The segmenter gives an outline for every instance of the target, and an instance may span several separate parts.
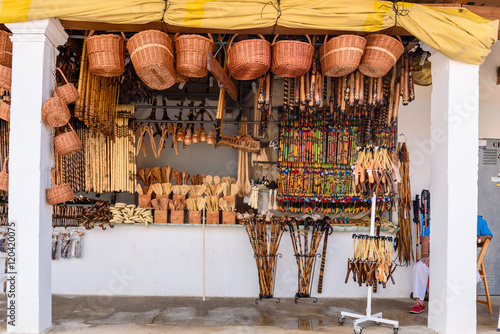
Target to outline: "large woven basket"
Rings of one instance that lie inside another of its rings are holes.
[[[11,84],[12,72],[11,68],[8,67],[3,65],[0,65],[0,88],[6,90],[11,90]]]
[[[63,126],[68,123],[71,116],[70,112],[65,100],[58,96],[54,96],[47,99],[42,108],[42,118],[45,124],[54,127],[59,127]]]
[[[7,165],[8,157],[6,157],[3,163],[3,166],[1,171],[0,172],[0,190],[7,191],[8,191],[9,185],[9,177],[7,171]]]
[[[276,75],[284,77],[298,77],[304,75],[311,67],[314,50],[314,48],[308,35],[306,36],[310,44],[304,42],[293,40],[286,40],[275,42],[279,35],[276,35],[272,44],[272,58],[271,71]]]
[[[60,68],[57,68],[66,83],[66,84],[63,85],[54,89],[54,92],[57,97],[59,97],[64,100],[66,104],[67,104],[78,101],[80,97],[78,91],[74,85],[74,84],[68,82],[67,78],[66,77]]]
[[[178,32],[174,38],[175,42],[176,58],[176,71],[182,75],[189,77],[205,77],[208,73],[207,64],[208,52],[212,53],[214,48],[214,43],[211,34],[208,34],[209,39],[199,35],[185,35],[179,36]]]
[[[65,202],[70,201],[74,199],[74,195],[72,190],[69,184],[62,184],[58,185],[57,178],[57,171],[54,166],[51,170],[51,176],[53,187],[46,189],[46,195],[47,201],[50,205],[54,205]]]
[[[10,39],[11,33],[1,30],[0,31],[0,65],[7,66],[5,67],[11,68],[12,66],[12,43]]]
[[[98,76],[108,77],[119,76],[124,72],[125,66],[125,45],[126,39],[124,34],[121,36],[111,34],[97,35],[93,35],[94,31],[91,31],[87,39],[87,48],[90,72]]]
[[[69,155],[74,153],[82,149],[83,147],[82,143],[77,134],[72,127],[70,123],[68,123],[71,130],[67,132],[61,134],[54,138],[54,150],[58,155],[63,156]]]
[[[397,61],[404,51],[404,47],[401,41],[393,38],[387,35],[381,34],[373,34],[368,36],[367,37],[367,43],[359,68],[360,72],[369,77],[381,77],[388,73]]]
[[[163,90],[168,88],[175,84],[177,75],[175,70],[174,61],[174,49],[170,37],[166,33],[155,30],[146,30],[136,34],[127,41],[127,49],[130,55],[135,71],[144,83],[151,88],[157,90]]]
[[[3,100],[0,103],[0,119],[2,119],[8,122],[10,122],[10,104]]]
[[[326,76],[335,77],[339,77],[347,75],[353,72],[358,68],[366,43],[366,39],[360,36],[347,34],[335,37],[328,41],[327,42],[328,35],[325,37],[325,44],[319,48],[319,55],[322,73]]]
[[[232,45],[233,40],[239,34],[235,34],[230,41],[227,53],[227,67],[229,72],[232,77],[238,80],[252,80],[260,77],[266,73],[269,70],[271,62],[271,45],[261,34],[257,35],[262,39],[249,39],[238,42]]]

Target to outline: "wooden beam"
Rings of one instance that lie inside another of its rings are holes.
[[[158,30],[162,30],[161,22],[153,22],[145,24],[114,24],[99,22],[65,21],[61,19],[62,24],[66,30],[77,30],[88,31],[92,30],[101,31],[110,31],[137,32],[151,29]],[[165,25],[167,33],[196,33],[229,34],[258,34],[269,35],[273,34],[273,27],[231,30],[221,29],[193,28]],[[329,35],[352,34],[365,35],[367,32],[359,32],[319,29],[300,29],[277,26],[274,30],[274,34],[293,35],[302,35],[306,34],[311,35]],[[387,33],[391,35],[412,36],[405,29],[397,27],[390,29]]]
[[[207,52],[207,67],[211,74],[217,79],[218,83],[220,89],[224,89],[234,101],[237,101],[237,91],[236,87],[234,83],[219,63],[215,58],[211,52]]]

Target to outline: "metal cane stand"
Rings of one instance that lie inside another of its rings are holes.
[[[394,326],[394,334],[398,333],[399,326],[399,322],[394,320],[382,319],[382,312],[371,315],[371,303],[373,287],[369,286],[367,294],[367,302],[366,315],[357,314],[343,311],[342,310],[341,315],[338,319],[339,323],[342,324],[345,322],[345,317],[349,317],[356,318],[353,322],[354,333],[361,334],[363,328],[360,324],[367,321],[374,321],[378,325],[381,323],[389,324]],[[374,192],[372,199],[371,213],[370,236],[374,236],[375,213],[376,205],[376,195]]]
[[[277,264],[277,258],[282,258],[282,254],[280,253],[275,254],[277,255],[265,255],[267,256],[259,255],[254,253],[254,258],[257,257],[265,257],[271,259],[273,259],[274,263],[275,263],[274,268],[272,275],[272,281],[273,281],[271,294],[267,295],[262,294],[262,290],[260,294],[259,292],[259,296],[260,297],[255,300],[255,304],[258,304],[259,301],[266,300],[276,300],[276,304],[279,304],[281,300],[280,299],[273,296],[274,294],[274,290],[276,281],[275,280]],[[259,275],[259,280],[261,280],[261,278]]]
[[[312,291],[313,281],[316,264],[316,260],[321,257],[321,253],[315,253],[317,254],[309,255],[302,254],[300,255],[295,255],[296,257],[300,257],[305,259],[309,258],[313,258],[312,272],[310,273],[310,277],[305,277],[310,279],[309,280],[309,284],[308,291]],[[294,299],[294,302],[297,303],[299,299],[312,299],[313,303],[317,303],[319,298],[315,297],[311,297],[309,293],[300,293],[296,292]],[[300,291],[302,280],[301,276],[299,271],[298,276],[298,291]]]

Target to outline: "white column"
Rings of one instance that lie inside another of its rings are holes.
[[[46,203],[45,191],[50,185],[50,169],[52,165],[51,140],[52,129],[43,123],[41,117],[41,109],[44,102],[49,97],[54,86],[55,57],[57,53],[56,47],[66,42],[68,36],[59,21],[54,19],[5,24],[12,31],[13,53],[10,135],[9,182],[9,221],[16,223],[16,269],[17,273],[15,293],[15,298],[9,298],[9,303],[15,302],[15,322],[10,322],[12,318],[7,318],[9,332],[40,333],[52,326],[51,289],[51,206]]]
[[[476,251],[478,152],[479,66],[467,64],[452,60],[440,53],[434,52],[430,59],[432,66],[431,129],[431,213],[430,278],[429,289],[430,295],[428,324],[429,328],[440,333],[476,333]]]

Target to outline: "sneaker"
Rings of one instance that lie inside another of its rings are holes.
[[[415,304],[409,311],[409,313],[414,314],[418,314],[424,312],[425,308],[425,306],[424,304],[416,303]]]

